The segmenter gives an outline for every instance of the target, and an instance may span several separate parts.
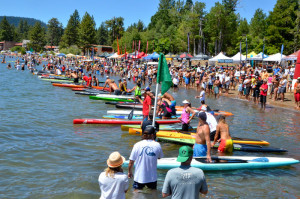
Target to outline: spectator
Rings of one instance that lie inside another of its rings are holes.
[[[162,193],[162,197],[164,198],[171,195],[173,199],[195,199],[199,198],[199,193],[206,194],[208,193],[208,190],[205,177],[203,171],[197,168],[191,167],[191,162],[193,158],[193,149],[188,146],[183,146],[179,149],[179,153],[177,161],[182,163],[179,168],[175,168],[168,171],[163,185]]]

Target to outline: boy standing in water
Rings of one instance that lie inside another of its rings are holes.
[[[221,115],[219,121],[218,126],[217,124],[216,134],[214,138],[214,141],[212,146],[214,146],[217,141],[219,136],[220,136],[220,144],[217,151],[222,152],[232,153],[233,149],[233,142],[229,132],[229,127],[225,120],[225,116]]]

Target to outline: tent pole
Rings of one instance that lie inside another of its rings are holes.
[[[155,100],[154,106],[154,110],[153,119],[152,126],[155,127],[156,112],[157,106],[158,93],[158,89],[159,85],[157,81],[156,85]]]

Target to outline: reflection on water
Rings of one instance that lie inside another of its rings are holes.
[[[97,181],[99,173],[106,167],[106,160],[111,151],[118,151],[128,159],[133,145],[140,140],[140,136],[132,136],[125,132],[121,131],[119,126],[102,125],[72,125],[73,118],[99,118],[115,107],[106,105],[100,101],[89,100],[87,96],[79,96],[69,89],[52,87],[49,82],[39,80],[36,76],[32,75],[27,71],[6,70],[6,65],[0,64],[1,81],[0,88],[0,157],[1,163],[0,198],[48,198],[51,194],[51,198],[99,198],[100,192]],[[280,108],[269,107],[264,111],[254,104],[241,100],[222,97],[218,100],[209,97],[206,101],[212,108],[231,112],[235,115],[226,119],[230,126],[232,136],[266,140],[274,147],[286,148],[289,152],[285,154],[267,153],[256,153],[234,152],[234,155],[269,156],[286,156],[300,159],[299,150],[300,132],[299,113]],[[277,198],[294,198],[299,197],[300,193],[299,187],[300,165],[273,169],[212,172],[204,172],[209,186],[209,198],[256,198],[260,197]],[[149,189],[134,196],[131,187],[127,195],[128,198],[160,198],[164,178],[167,170],[158,170],[158,189],[153,195]],[[187,95],[193,106],[199,106],[199,100],[192,97],[199,93],[191,89],[187,91],[182,89],[173,95],[178,99],[178,105]],[[161,143],[165,157],[176,156],[180,146],[168,143]],[[212,154],[217,154],[215,149]]]

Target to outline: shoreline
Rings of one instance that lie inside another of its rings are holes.
[[[293,91],[291,92],[286,92],[285,95],[285,101],[283,102],[279,101],[273,101],[273,99],[269,99],[270,94],[268,96],[266,105],[269,106],[286,109],[287,110],[291,110],[295,112],[300,112],[300,110],[298,109],[296,109],[294,99],[294,93]],[[248,101],[248,103],[250,103],[254,104],[253,98],[251,96],[251,100],[246,100],[244,96],[239,98],[237,89],[234,90],[230,89],[228,94],[224,93],[220,94],[220,96],[225,97],[226,97],[238,100]],[[197,92],[199,92],[196,87],[190,87],[187,89],[193,89]],[[184,85],[180,85],[179,88],[185,89],[185,87]],[[208,97],[208,94],[209,93],[205,92],[206,97]],[[214,96],[214,94],[210,94],[209,96]],[[255,104],[258,106],[260,106],[260,101],[259,104]]]

